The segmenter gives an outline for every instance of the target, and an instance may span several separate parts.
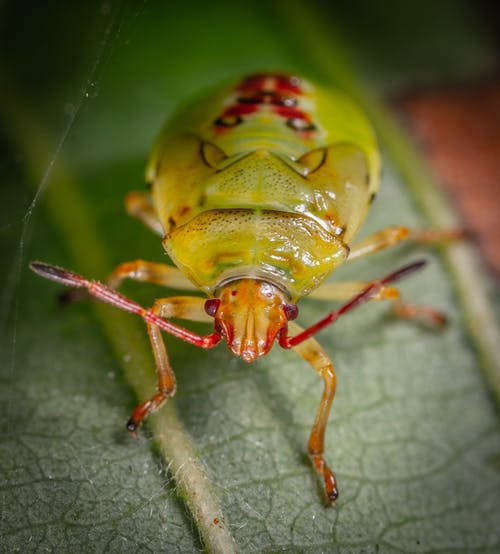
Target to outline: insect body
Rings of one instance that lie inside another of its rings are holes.
[[[173,261],[196,285],[210,295],[225,282],[251,277],[275,284],[294,300],[308,294],[347,258],[350,243],[364,219],[369,204],[379,185],[379,156],[373,132],[366,118],[349,100],[339,93],[326,94],[298,78],[275,75],[254,75],[200,106],[188,106],[165,130],[154,151],[147,172],[147,179],[152,185],[151,198],[165,237],[164,246]]]
[[[134,433],[145,417],[175,393],[176,383],[161,335],[162,330],[204,348],[212,348],[223,338],[233,353],[249,363],[269,352],[276,340],[283,348],[292,348],[315,369],[324,381],[323,393],[307,447],[315,468],[323,478],[328,499],[333,502],[338,494],[335,476],[324,460],[324,434],[337,382],[331,361],[312,335],[367,299],[393,299],[399,313],[405,317],[426,316],[439,323],[440,315],[432,310],[407,306],[398,301],[398,290],[388,285],[421,267],[421,261],[372,282],[357,282],[320,285],[343,262],[380,250],[406,238],[433,240],[454,237],[453,233],[412,232],[402,227],[392,227],[351,244],[379,187],[379,155],[372,127],[359,109],[340,92],[327,92],[293,75],[262,74],[250,76],[186,107],[166,126],[154,148],[146,173],[149,193],[133,192],[127,198],[127,209],[162,236],[164,248],[178,268],[139,260],[121,264],[109,277],[109,287],[48,264],[33,262],[32,269],[40,274],[70,286],[87,288],[94,296],[145,318],[158,372],[158,393],[135,409],[127,426]],[[158,283],[172,288],[204,290],[209,300],[187,296],[158,299],[148,311],[113,290],[126,278]],[[305,331],[293,322],[298,313],[296,302],[304,296],[352,300]],[[214,332],[203,337],[169,321],[172,317],[213,322]]]

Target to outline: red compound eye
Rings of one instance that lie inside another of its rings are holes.
[[[215,316],[217,311],[220,304],[220,300],[218,299],[210,299],[206,301],[204,306],[205,312],[209,315],[213,317]]]
[[[293,320],[297,318],[299,312],[298,308],[295,304],[291,304],[289,303],[284,305],[284,310],[287,320]]]

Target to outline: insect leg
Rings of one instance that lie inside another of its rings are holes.
[[[384,285],[368,300],[388,300],[392,302],[393,312],[399,317],[406,319],[415,319],[438,326],[442,326],[446,324],[446,316],[434,308],[427,306],[420,306],[406,303],[401,297],[401,293],[397,287]],[[356,281],[350,282],[325,283],[308,296],[310,298],[326,300],[343,300],[348,299],[360,292],[370,285],[370,282]]]
[[[125,206],[128,214],[140,220],[144,225],[148,227],[154,232],[163,237],[165,233],[161,224],[152,205],[150,194],[148,192],[138,191],[133,191],[128,193],[125,200]]]
[[[317,472],[323,479],[327,496],[330,502],[334,502],[338,496],[337,482],[334,474],[324,459],[325,437],[325,431],[328,421],[330,411],[336,388],[336,375],[331,360],[320,345],[313,337],[301,343],[292,349],[313,367],[323,380],[324,388],[308,442],[308,452],[314,467]],[[299,333],[304,330],[294,322],[289,322],[289,326],[294,333]]]
[[[200,335],[159,316],[153,309],[145,309],[140,304],[97,281],[91,281],[80,275],[54,265],[38,261],[30,262],[30,267],[33,271],[41,276],[70,287],[88,290],[91,296],[116,307],[124,311],[138,315],[147,323],[154,324],[160,329],[180,339],[205,349],[213,348],[221,341],[221,335],[217,331],[205,336]],[[171,312],[173,318],[181,310],[174,307]],[[194,302],[202,303],[203,299],[195,298]]]
[[[461,239],[465,237],[465,233],[461,230],[434,230],[430,229],[424,230],[412,230],[406,227],[400,226],[391,226],[354,243],[351,248],[348,259],[350,261],[374,253],[378,251],[395,245],[405,240],[422,244],[433,244]]]
[[[182,273],[178,268],[164,264],[156,263],[139,259],[119,264],[108,277],[107,283],[110,288],[118,289],[126,278],[142,282],[148,282],[158,284],[166,287],[184,290],[198,290]],[[82,289],[74,289],[63,293],[58,297],[63,304],[72,301],[88,299],[88,292]]]
[[[420,260],[408,265],[404,266],[380,279],[368,283],[368,286],[339,308],[331,312],[314,324],[304,330],[297,335],[291,336],[286,332],[282,332],[279,336],[278,340],[281,347],[286,348],[292,348],[305,341],[321,330],[337,321],[342,316],[370,300],[375,296],[389,283],[405,278],[426,265],[425,260]]]
[[[134,434],[147,415],[157,410],[164,404],[166,400],[174,395],[176,391],[176,378],[170,363],[160,327],[153,323],[147,321],[147,329],[154,356],[158,380],[157,391],[152,397],[135,408],[127,424],[127,429]],[[163,318],[169,318],[173,317],[198,321],[214,321],[211,317],[207,315],[204,309],[204,299],[193,297],[170,297],[156,300],[151,311]]]
[[[308,298],[337,301],[349,299],[358,294],[372,283],[369,281],[347,281],[343,282],[330,282],[324,283],[319,287],[311,292],[308,296]],[[384,285],[369,299],[373,300],[380,300],[391,299],[399,297],[399,291],[395,287]]]
[[[178,268],[164,264],[151,262],[139,259],[120,264],[108,277],[108,285],[115,289],[119,287],[125,279],[132,279],[137,281],[155,283],[166,287],[187,290],[197,290],[195,286],[186,278]]]

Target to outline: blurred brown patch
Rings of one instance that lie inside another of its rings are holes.
[[[464,220],[467,228],[477,240],[484,256],[497,275],[500,275],[500,76],[483,82],[465,86],[435,89],[406,95],[396,100],[395,105],[422,146],[424,154],[453,199]]]

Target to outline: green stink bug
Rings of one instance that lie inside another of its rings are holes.
[[[419,308],[402,303],[392,283],[419,269],[424,262],[413,263],[372,282],[322,283],[337,267],[347,261],[364,256],[407,239],[431,242],[459,237],[460,232],[432,231],[412,231],[403,227],[390,227],[353,243],[379,187],[380,156],[372,128],[362,112],[339,91],[326,91],[296,76],[279,74],[256,74],[215,92],[205,100],[189,105],[168,123],[155,145],[145,174],[150,191],[129,193],[126,203],[128,211],[162,236],[163,245],[176,267],[139,260],[120,264],[109,277],[108,286],[43,262],[33,262],[30,267],[41,275],[72,287],[84,288],[99,299],[141,316],[146,322],[158,374],[158,392],[134,410],[127,426],[133,434],[148,414],[156,410],[176,391],[176,382],[161,335],[161,330],[206,349],[215,347],[223,338],[234,355],[249,363],[269,352],[276,341],[284,348],[293,348],[322,378],[325,386],[307,446],[314,467],[323,480],[328,499],[333,503],[338,494],[336,478],[324,459],[324,436],[337,381],[332,362],[313,335],[345,313],[368,300],[392,300],[396,310],[402,317],[424,317],[440,325],[443,316],[429,308]],[[203,291],[209,299],[190,296],[159,298],[149,311],[113,290],[126,278],[157,283],[172,288]],[[312,326],[304,330],[293,321],[298,316],[297,301],[306,296],[350,301]],[[214,322],[214,332],[204,337],[171,322],[171,318]]]

